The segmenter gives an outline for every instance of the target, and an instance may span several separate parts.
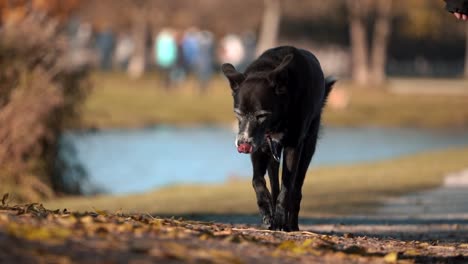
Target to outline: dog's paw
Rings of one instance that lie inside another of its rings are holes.
[[[300,231],[299,227],[296,225],[295,226],[291,226],[289,231],[293,232],[296,231]]]
[[[286,217],[285,210],[282,208],[278,208],[277,206],[276,210],[273,223],[273,227],[272,230],[282,231],[280,230],[288,231],[287,228],[288,230],[286,223]]]
[[[263,216],[262,223],[262,228],[272,230],[273,224],[273,220],[271,216]]]

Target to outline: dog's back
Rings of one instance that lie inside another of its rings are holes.
[[[289,109],[286,115],[288,118],[288,137],[285,143],[289,143],[295,145],[302,141],[306,135],[313,120],[320,115],[325,102],[334,81],[330,78],[326,83],[319,61],[311,52],[293,47],[289,46],[281,46],[266,51],[255,61],[248,67],[244,73],[247,79],[264,76],[280,65],[284,58],[289,55],[293,55],[293,59],[289,65],[287,70],[283,78],[287,80],[287,100],[289,100]]]

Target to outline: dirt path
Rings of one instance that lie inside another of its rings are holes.
[[[0,263],[35,263],[39,262],[52,263],[185,263],[377,263],[468,263],[468,244],[451,241],[408,241],[395,238],[365,236],[349,233],[329,234],[317,224],[306,227],[320,232],[316,233],[307,231],[290,233],[259,230],[256,226],[221,224],[155,217],[148,215],[126,215],[117,213],[111,214],[101,211],[81,214],[64,211],[50,211],[37,204],[18,206],[0,206]],[[337,223],[333,231],[343,231]]]

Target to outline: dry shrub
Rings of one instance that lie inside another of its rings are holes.
[[[17,196],[18,200],[36,199],[42,197],[49,197],[58,193],[80,193],[76,183],[70,189],[60,171],[56,170],[59,137],[66,128],[74,126],[79,120],[79,108],[90,88],[88,81],[86,68],[71,67],[66,55],[67,44],[66,39],[61,36],[59,27],[52,20],[31,15],[16,25],[5,25],[0,32],[0,180],[3,184],[0,191],[13,191]],[[11,190],[5,190],[6,186]]]

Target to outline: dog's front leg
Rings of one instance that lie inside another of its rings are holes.
[[[299,147],[285,147],[283,153],[283,164],[282,179],[281,190],[278,196],[278,199],[276,203],[276,207],[274,219],[274,225],[273,229],[288,231],[292,228],[288,225],[289,214],[292,207],[292,203],[291,196],[293,191],[292,181],[294,178],[298,165],[302,147],[298,146]]]
[[[273,203],[271,195],[267,188],[265,178],[264,178],[270,158],[269,155],[260,150],[251,154],[251,158],[253,167],[253,179],[252,181],[253,187],[256,193],[257,201],[260,213],[262,217],[262,223],[264,227],[268,229],[272,227],[273,207]]]

